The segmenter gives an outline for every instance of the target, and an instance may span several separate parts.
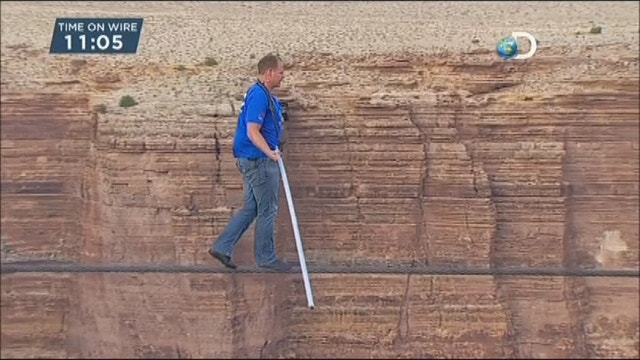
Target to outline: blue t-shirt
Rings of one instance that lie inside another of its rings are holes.
[[[279,101],[275,95],[271,94],[277,119],[273,119],[272,113],[270,109],[266,91],[257,84],[253,84],[247,91],[238,119],[233,146],[234,156],[240,158],[261,158],[268,157],[261,150],[252,143],[248,135],[248,122],[256,123],[261,125],[260,131],[270,148],[273,150],[278,146],[282,132],[283,123],[282,110]]]

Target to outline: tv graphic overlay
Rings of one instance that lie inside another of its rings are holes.
[[[514,59],[517,60],[525,60],[530,58],[537,52],[537,40],[533,35],[527,32],[515,31],[508,36],[499,39],[496,49],[499,56],[506,60]],[[518,38],[526,38],[530,45],[530,50],[526,53],[519,53]]]
[[[143,22],[143,18],[56,18],[50,49],[50,54],[133,54],[137,53]]]

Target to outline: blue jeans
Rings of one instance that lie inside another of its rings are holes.
[[[243,176],[244,185],[244,204],[242,209],[231,218],[227,226],[212,246],[213,250],[231,257],[235,246],[244,233],[257,217],[254,238],[254,256],[257,266],[263,266],[276,260],[274,237],[274,224],[278,211],[280,172],[278,163],[268,158],[262,158],[255,160],[251,160],[244,158],[239,158],[237,162],[238,167]]]

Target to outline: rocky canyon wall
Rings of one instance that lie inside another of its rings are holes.
[[[598,49],[584,48],[580,58],[543,50],[528,62],[503,62],[487,52],[436,55],[356,56],[301,54],[288,60],[286,85],[279,93],[289,106],[284,152],[308,265],[410,264],[483,267],[520,266],[638,269],[638,176],[639,120],[638,57],[622,47],[618,58],[584,58]],[[387,274],[310,274],[317,308],[308,310],[300,274],[2,274],[2,357],[352,357],[475,358],[638,357],[638,278],[491,276],[442,276]],[[221,266],[206,255],[207,247],[242,203],[241,180],[230,149],[240,100],[196,93],[210,82],[198,83],[197,75],[214,76],[223,71],[195,66],[181,70],[158,64],[108,70],[93,59],[78,63],[59,61],[60,81],[43,81],[32,87],[18,88],[2,83],[2,261],[70,261],[92,264],[203,264]],[[277,224],[277,250],[289,260],[298,259],[283,192]],[[149,88],[137,107],[119,108],[116,100],[101,108],[100,103],[133,88]],[[251,228],[233,255],[241,266],[253,266]],[[174,94],[154,93],[150,81],[178,82]]]

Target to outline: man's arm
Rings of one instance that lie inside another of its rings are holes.
[[[268,100],[265,94],[253,93],[247,104],[247,135],[253,144],[270,158],[275,161],[277,161],[279,156],[278,152],[270,149],[265,139],[260,131],[267,112],[269,109]]]
[[[268,156],[273,152],[269,147],[266,141],[260,131],[261,127],[261,124],[254,122],[249,121],[247,124],[247,134],[252,143]]]

